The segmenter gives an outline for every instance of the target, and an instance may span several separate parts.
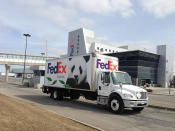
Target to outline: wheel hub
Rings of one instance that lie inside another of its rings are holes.
[[[111,101],[111,107],[113,111],[117,111],[119,108],[119,104],[118,100],[115,99]]]
[[[53,95],[55,100],[58,96],[57,93],[57,91],[54,91],[54,94]]]

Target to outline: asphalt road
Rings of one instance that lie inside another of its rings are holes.
[[[95,104],[95,102],[88,101],[83,99],[76,101],[72,101],[68,99],[67,99],[63,101],[56,101],[49,98],[47,94],[43,94],[40,89],[26,88],[20,87],[13,85],[2,83],[0,83],[0,93],[2,93],[8,96],[32,103],[42,108],[53,111],[57,113],[92,125],[108,131],[174,131],[175,129],[175,112],[168,111],[151,108],[148,107],[144,109],[141,113],[135,113],[134,111],[130,110],[125,110],[123,114],[119,115],[114,114],[110,112],[104,107],[99,106]]]

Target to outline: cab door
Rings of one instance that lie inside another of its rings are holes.
[[[110,91],[111,80],[110,76],[110,72],[103,72],[99,74],[98,85],[98,95],[103,96],[108,96]]]

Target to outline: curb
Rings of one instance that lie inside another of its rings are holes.
[[[170,96],[175,96],[175,94],[162,94],[156,93],[158,94],[149,93],[147,94],[153,95],[157,95]]]
[[[175,111],[175,108],[164,107],[162,106],[149,105],[148,106],[148,107],[153,108],[162,109],[170,111]]]
[[[51,110],[46,110],[53,113],[54,113],[63,117],[71,120],[81,124],[83,125],[91,128],[99,131],[106,131],[102,129],[97,127],[90,124],[88,124],[84,122],[80,121],[76,119],[74,119],[70,117],[65,116],[61,114],[59,114]],[[36,104],[36,106],[37,106],[37,105]]]
[[[106,131],[102,129],[94,126],[90,124],[85,123],[81,121],[68,117],[61,115],[64,117],[76,122],[88,127],[89,127],[96,130],[101,131]],[[60,115],[60,114],[59,113],[59,115]]]

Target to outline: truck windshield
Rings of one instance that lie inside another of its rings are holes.
[[[125,84],[132,84],[131,79],[131,78],[128,73],[120,72],[112,72],[112,79],[114,84],[116,85],[120,83]]]

